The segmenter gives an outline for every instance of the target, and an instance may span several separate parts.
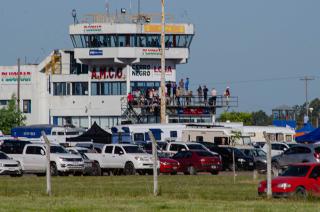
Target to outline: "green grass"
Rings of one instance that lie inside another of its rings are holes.
[[[57,177],[53,178],[52,192],[53,192],[52,198],[45,195],[45,178],[39,177],[28,176],[20,178],[0,177],[0,211],[115,211],[225,211],[320,211],[320,203],[319,199],[298,200],[296,199],[276,199],[268,200],[257,196],[257,187],[258,181],[253,181],[251,175],[241,176],[237,176],[237,183],[233,185],[233,177],[224,175],[213,176],[209,175],[187,176],[171,176],[161,175],[159,179],[160,193],[160,197],[152,197],[153,187],[152,176],[115,176],[93,177]]]

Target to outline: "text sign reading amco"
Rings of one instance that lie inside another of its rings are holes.
[[[92,67],[91,70],[91,79],[114,79],[118,80],[120,79],[124,79],[123,69],[120,67],[116,68],[110,67]]]

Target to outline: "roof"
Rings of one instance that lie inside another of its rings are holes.
[[[295,110],[293,108],[287,105],[281,105],[277,107],[276,107],[273,109],[271,110]]]

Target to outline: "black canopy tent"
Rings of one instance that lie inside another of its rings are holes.
[[[69,142],[89,142],[106,144],[110,144],[112,141],[112,134],[109,133],[104,130],[95,122],[94,123],[91,127],[91,128],[81,135],[77,137],[67,138],[66,141]]]

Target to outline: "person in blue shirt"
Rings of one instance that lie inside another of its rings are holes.
[[[188,91],[189,85],[189,78],[187,76],[185,83],[185,90]]]

